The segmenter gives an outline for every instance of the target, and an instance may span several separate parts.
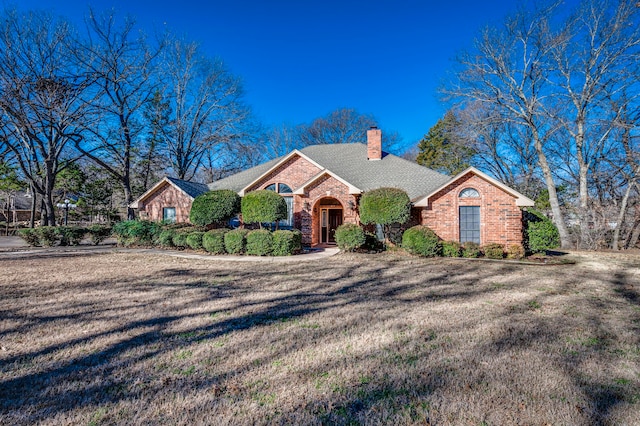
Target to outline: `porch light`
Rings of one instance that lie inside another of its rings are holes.
[[[348,207],[352,210],[356,209],[355,208],[355,202],[354,204],[353,200],[349,200],[348,203]]]
[[[311,207],[309,202],[307,201],[305,201],[303,206],[305,210],[310,210],[310,206]]]

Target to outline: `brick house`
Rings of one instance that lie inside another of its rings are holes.
[[[532,200],[476,169],[471,167],[454,177],[447,176],[383,151],[381,130],[374,128],[367,132],[367,144],[313,145],[291,153],[207,185],[192,183],[166,177],[138,199],[133,207],[138,208],[141,217],[156,220],[168,219],[187,222],[190,205],[196,196],[209,190],[232,189],[242,196],[251,191],[262,189],[274,190],[284,197],[288,204],[289,218],[280,224],[302,230],[304,243],[311,245],[334,243],[334,231],[341,223],[359,223],[358,200],[363,193],[381,187],[395,187],[405,190],[412,202],[412,223],[430,226],[443,240],[470,241],[480,243],[521,244],[523,237],[522,208],[535,205]]]

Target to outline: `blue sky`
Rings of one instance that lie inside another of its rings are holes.
[[[232,71],[243,79],[247,102],[252,106],[258,119],[266,124],[300,124],[341,107],[349,107],[376,117],[383,128],[399,132],[407,147],[415,144],[447,109],[438,99],[437,86],[445,77],[457,52],[470,47],[479,30],[488,23],[498,24],[516,8],[516,2],[500,0],[421,1],[417,0],[324,1],[234,0],[219,1],[163,0],[19,0],[19,9],[46,9],[80,23],[90,4],[97,10],[114,9],[123,15],[135,15],[140,26],[148,32],[166,26],[175,32],[199,41],[207,54],[221,57]],[[6,6],[12,2],[1,0]]]

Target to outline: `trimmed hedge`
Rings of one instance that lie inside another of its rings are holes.
[[[224,222],[230,219],[239,213],[241,203],[240,198],[236,192],[231,190],[217,190],[205,193],[196,197],[193,202],[190,212],[189,219],[194,225],[203,226],[207,226]]]
[[[211,230],[205,233],[202,238],[202,245],[205,250],[210,253],[215,254],[222,254],[226,253],[225,246],[225,236],[229,231],[228,229],[223,228]]]
[[[40,238],[36,228],[26,228],[24,229],[18,229],[18,236],[22,238],[28,245],[33,247],[40,245]]]
[[[273,249],[273,237],[271,232],[267,230],[260,229],[251,231],[246,235],[246,253],[250,255],[262,256],[266,256],[271,254]]]
[[[244,223],[270,223],[279,221],[287,218],[287,206],[286,202],[282,196],[272,191],[266,190],[260,190],[247,193],[241,200],[241,210]]]
[[[481,252],[480,246],[476,243],[472,242],[465,242],[463,247],[463,251],[462,253],[463,257],[468,258],[476,258],[480,257],[482,253]]]
[[[58,234],[56,230],[56,227],[52,226],[43,226],[35,229],[39,238],[39,245],[45,247],[51,247],[55,245],[58,240]]]
[[[339,226],[335,232],[335,238],[337,246],[342,250],[347,251],[353,251],[363,246],[366,242],[366,236],[364,231],[359,225],[347,223]]]
[[[408,221],[411,207],[410,200],[406,192],[397,188],[379,188],[363,194],[360,200],[360,219],[363,224],[374,224],[389,225],[393,223],[404,223]]]
[[[442,241],[442,253],[444,257],[460,257],[462,252],[462,247],[460,243],[456,241]]]
[[[173,240],[174,235],[175,237],[176,231],[172,229],[165,229],[161,231],[155,241],[156,244],[160,246],[165,248],[169,248],[174,247]]]
[[[180,232],[175,232],[172,238],[172,242],[173,246],[180,249],[184,249],[188,247],[187,236],[189,235],[188,233]]]
[[[126,221],[118,222],[113,227],[113,231],[118,241],[118,245],[128,246],[131,245],[151,245],[156,237],[163,230],[159,223],[146,220],[128,220]]]
[[[439,256],[443,250],[438,236],[428,227],[423,225],[419,225],[408,229],[404,233],[402,239],[402,247],[411,253],[427,257]]]
[[[89,235],[90,240],[94,245],[98,245],[111,236],[112,230],[111,226],[95,224],[87,227],[87,232]]]
[[[297,230],[279,230],[272,233],[273,241],[271,254],[274,256],[287,256],[292,255],[300,251],[302,247],[302,233]]]
[[[196,250],[201,250],[203,247],[203,236],[205,233],[201,231],[195,231],[188,234],[187,233],[186,240],[187,244],[191,249]]]
[[[228,232],[224,235],[224,241],[225,251],[230,254],[240,254],[245,253],[246,249],[246,236],[250,231],[246,229],[236,229]]]
[[[56,232],[58,236],[59,240],[59,245],[64,246],[74,246],[79,245],[82,240],[87,232],[88,231],[84,228],[72,226],[61,226],[56,228]]]
[[[504,245],[497,243],[489,243],[482,247],[481,250],[487,258],[492,259],[502,259],[504,256]]]

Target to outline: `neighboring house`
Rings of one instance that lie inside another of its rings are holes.
[[[232,189],[242,196],[250,191],[268,189],[276,191],[284,197],[289,207],[289,218],[282,224],[302,230],[304,243],[314,245],[334,242],[334,231],[341,223],[359,223],[358,200],[363,193],[381,187],[393,187],[405,190],[412,201],[412,223],[427,225],[444,240],[471,241],[479,243],[521,244],[523,237],[522,208],[535,205],[532,200],[472,167],[452,178],[383,151],[381,130],[374,128],[367,132],[367,144],[339,144],[310,146],[207,185],[190,183],[166,177],[136,201],[141,217],[156,220],[168,219],[173,215],[176,221],[187,221],[191,203],[196,196],[209,190]]]
[[[30,221],[31,215],[31,209],[32,197],[30,193],[22,191],[20,191],[10,194],[0,192],[0,221],[7,221],[7,213],[9,216],[9,222],[15,223],[16,222],[23,222]]]

